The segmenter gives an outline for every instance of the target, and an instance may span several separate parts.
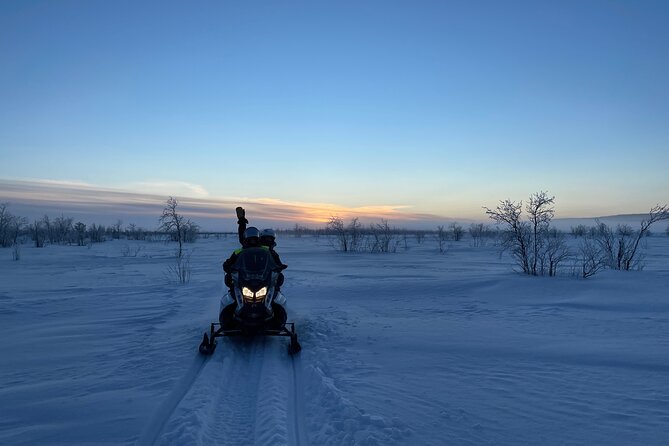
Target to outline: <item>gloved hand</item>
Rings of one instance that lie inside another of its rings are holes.
[[[248,221],[245,217],[245,210],[241,207],[237,207],[236,210],[236,214],[238,218],[238,223],[248,223]]]

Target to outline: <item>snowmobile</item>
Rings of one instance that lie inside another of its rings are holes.
[[[242,249],[231,273],[234,295],[229,292],[223,295],[220,303],[219,322],[211,324],[209,334],[205,333],[199,348],[200,353],[207,355],[212,354],[216,347],[216,338],[230,336],[284,336],[290,338],[289,353],[294,354],[300,351],[301,347],[297,339],[294,323],[287,322],[286,297],[277,290],[281,269],[274,261],[268,249],[258,247]]]

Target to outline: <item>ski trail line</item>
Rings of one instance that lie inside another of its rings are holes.
[[[292,381],[292,399],[290,408],[292,413],[292,426],[289,427],[289,440],[291,445],[300,446],[308,446],[308,441],[304,430],[303,419],[304,413],[302,391],[301,392],[302,379],[301,362],[298,357],[293,356],[291,359],[291,365],[293,378]]]
[[[140,436],[137,443],[138,446],[153,446],[159,436],[162,432],[167,422],[192,385],[207,361],[209,356],[198,354],[193,361],[189,369],[176,385],[170,394],[154,414],[146,427]]]

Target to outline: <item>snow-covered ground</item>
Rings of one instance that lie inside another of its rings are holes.
[[[513,274],[511,262],[492,247],[472,248],[466,240],[452,244],[444,255],[428,240],[392,254],[350,254],[335,251],[324,238],[280,238],[278,249],[288,267],[284,290],[290,301],[289,319],[295,320],[303,350],[296,358],[287,355],[287,339],[224,339],[209,360],[199,356],[196,349],[208,324],[216,319],[222,278],[221,263],[237,245],[236,237],[201,240],[189,247],[193,277],[188,285],[176,285],[167,271],[173,264],[174,246],[156,242],[113,241],[88,247],[54,246],[39,249],[23,246],[21,261],[12,261],[10,249],[0,250],[0,445],[115,445],[122,444],[193,445],[394,445],[506,445],[530,444],[669,445],[669,236],[646,238],[646,268],[640,272],[606,271],[586,280],[569,277],[539,278]]]

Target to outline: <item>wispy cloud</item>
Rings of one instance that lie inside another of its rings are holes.
[[[131,191],[141,191],[145,194],[170,195],[185,196],[198,197],[202,198],[209,197],[209,193],[203,186],[191,183],[178,181],[147,181],[143,182],[132,183],[120,187],[120,189]]]
[[[204,188],[187,183],[154,182],[138,183],[132,188],[142,193],[99,187],[88,184],[73,182],[58,182],[46,180],[24,181],[0,180],[0,201],[16,204],[38,215],[50,212],[67,214],[71,212],[87,216],[111,219],[139,219],[144,218],[148,221],[156,220],[164,205],[168,194],[161,193],[165,186],[177,184],[182,187],[183,196],[173,193],[178,200],[181,212],[204,226],[212,227],[233,225],[236,219],[234,210],[237,205],[245,207],[254,224],[289,227],[296,223],[319,226],[335,215],[345,219],[357,217],[364,222],[386,219],[395,224],[427,223],[446,220],[442,217],[431,214],[411,212],[411,207],[404,205],[374,205],[351,207],[327,203],[309,203],[283,200],[273,198],[209,197]]]

